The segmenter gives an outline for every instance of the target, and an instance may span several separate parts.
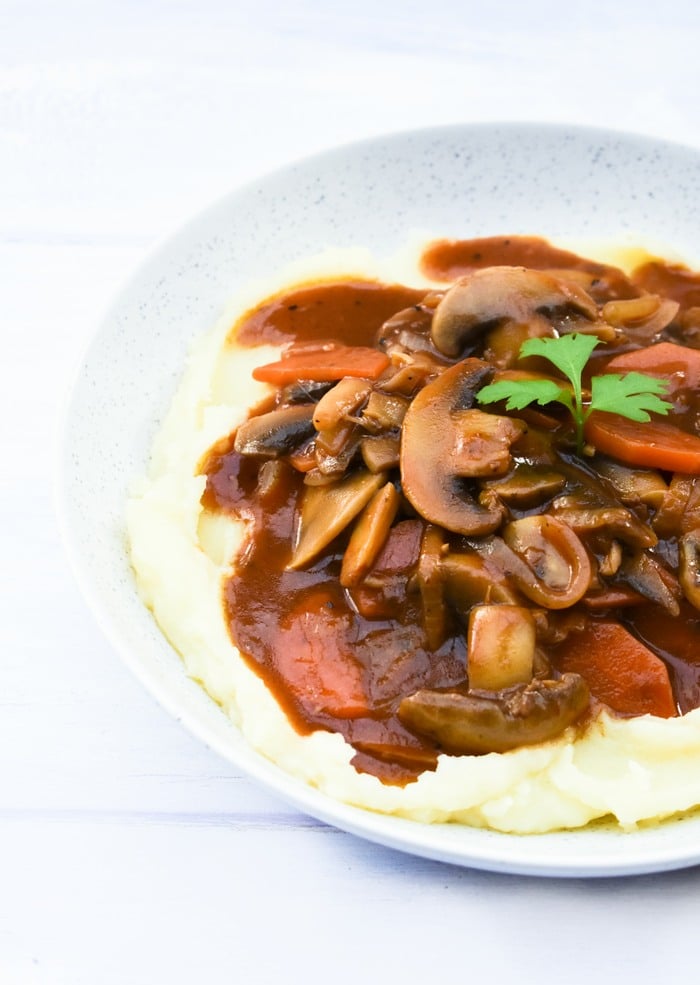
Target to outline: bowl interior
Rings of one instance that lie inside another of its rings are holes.
[[[60,480],[60,503],[65,536],[77,577],[107,636],[152,693],[207,744],[308,813],[375,840],[427,856],[498,870],[568,875],[649,871],[700,861],[700,822],[692,819],[623,836],[602,828],[525,839],[445,825],[427,826],[349,808],[295,782],[251,750],[204,692],[187,678],[181,664],[137,596],[126,552],[123,511],[130,481],[145,471],[150,443],[177,385],[192,339],[212,326],[236,288],[326,247],[368,247],[377,255],[393,254],[412,233],[455,238],[519,233],[571,240],[669,246],[684,257],[700,256],[700,153],[638,136],[593,130],[505,124],[490,126],[459,126],[394,135],[343,148],[306,160],[236,191],[197,216],[142,264],[108,311],[84,359],[68,405]]]

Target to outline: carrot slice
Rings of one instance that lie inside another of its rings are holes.
[[[665,379],[669,383],[672,393],[679,389],[694,388],[700,386],[700,351],[669,342],[662,342],[651,346],[627,352],[613,358],[605,367],[605,372],[624,373],[634,371]]]
[[[308,380],[320,382],[333,382],[348,376],[376,380],[391,362],[386,354],[374,348],[358,346],[336,346],[329,349],[315,349],[289,354],[277,362],[266,364],[253,370],[253,378],[262,382],[267,382],[277,385],[284,385],[300,380]]]
[[[649,714],[664,718],[674,717],[677,713],[667,669],[663,661],[616,622],[593,621],[583,631],[571,634],[561,646],[561,657],[558,664],[560,670],[580,674],[587,683],[592,694],[615,711],[630,716]]]
[[[280,626],[275,649],[276,669],[307,717],[328,714],[341,718],[353,718],[368,714],[368,701],[363,682],[363,669],[352,653],[350,615],[338,615],[337,600],[333,593],[321,587],[302,599]]]
[[[636,422],[616,414],[600,412],[593,412],[589,417],[584,428],[586,440],[599,451],[628,464],[651,467],[693,475],[700,475],[700,438],[664,421]]]

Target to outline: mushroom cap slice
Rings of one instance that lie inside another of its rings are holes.
[[[476,270],[456,281],[446,293],[435,309],[431,330],[432,341],[438,350],[449,356],[458,356],[466,346],[481,334],[482,326],[501,320],[508,320],[524,323],[542,318],[541,311],[569,306],[589,320],[597,319],[597,305],[579,284],[544,272],[523,267],[495,266]]]
[[[463,479],[506,474],[512,463],[509,446],[526,430],[525,424],[517,419],[486,413],[472,407],[474,396],[491,372],[489,365],[478,359],[467,359],[452,366],[420,391],[409,407],[403,422],[400,462],[402,489],[408,500],[422,517],[449,530],[466,535],[478,536],[496,530],[503,516],[501,509],[480,505],[465,491]]]
[[[273,410],[250,418],[241,424],[236,433],[234,444],[235,450],[241,454],[270,458],[278,457],[291,451],[314,433],[313,417],[314,409],[313,405],[293,405]]]
[[[510,522],[503,530],[503,541],[526,564],[525,572],[518,565],[513,573],[519,589],[536,604],[549,609],[559,609],[568,607],[579,601],[585,594],[591,582],[592,572],[589,556],[577,535],[563,522],[547,514],[527,516]]]
[[[438,742],[444,751],[455,755],[500,752],[553,739],[580,718],[589,706],[590,691],[582,677],[574,673],[567,673],[557,680],[536,679],[525,685],[519,685],[498,691],[421,690],[402,700],[399,710],[399,718],[405,726]]]
[[[329,485],[304,487],[296,540],[288,569],[297,570],[314,560],[365,507],[376,493],[386,483],[386,475],[382,473],[371,473],[361,470]]]

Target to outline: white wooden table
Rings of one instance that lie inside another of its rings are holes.
[[[700,146],[697,56],[700,18],[695,0],[570,4],[543,0],[338,2],[265,0],[0,0],[0,285],[2,340],[0,407],[3,441],[0,702],[0,984],[139,985],[236,981],[241,983],[462,980],[583,983],[693,981],[700,870],[603,881],[545,881],[462,870],[381,849],[308,819],[264,792],[191,738],[141,690],[98,631],[67,570],[54,516],[52,485],[60,406],[79,354],[112,294],[151,243],[220,194],[251,177],[328,146],[390,130],[458,121],[528,119],[588,123],[640,131]]]

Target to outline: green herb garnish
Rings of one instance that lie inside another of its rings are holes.
[[[646,422],[650,420],[649,411],[666,415],[673,405],[659,396],[668,392],[668,385],[665,381],[642,373],[632,372],[622,375],[612,373],[593,377],[591,383],[591,399],[584,405],[582,389],[582,374],[591,354],[600,341],[595,336],[573,333],[556,338],[531,338],[522,344],[518,358],[542,356],[558,368],[571,383],[571,390],[549,379],[503,380],[487,385],[477,395],[478,401],[485,404],[506,400],[506,410],[519,410],[535,402],[541,405],[557,402],[565,406],[571,414],[575,424],[578,454],[582,453],[584,424],[593,410],[615,413],[635,421]]]

